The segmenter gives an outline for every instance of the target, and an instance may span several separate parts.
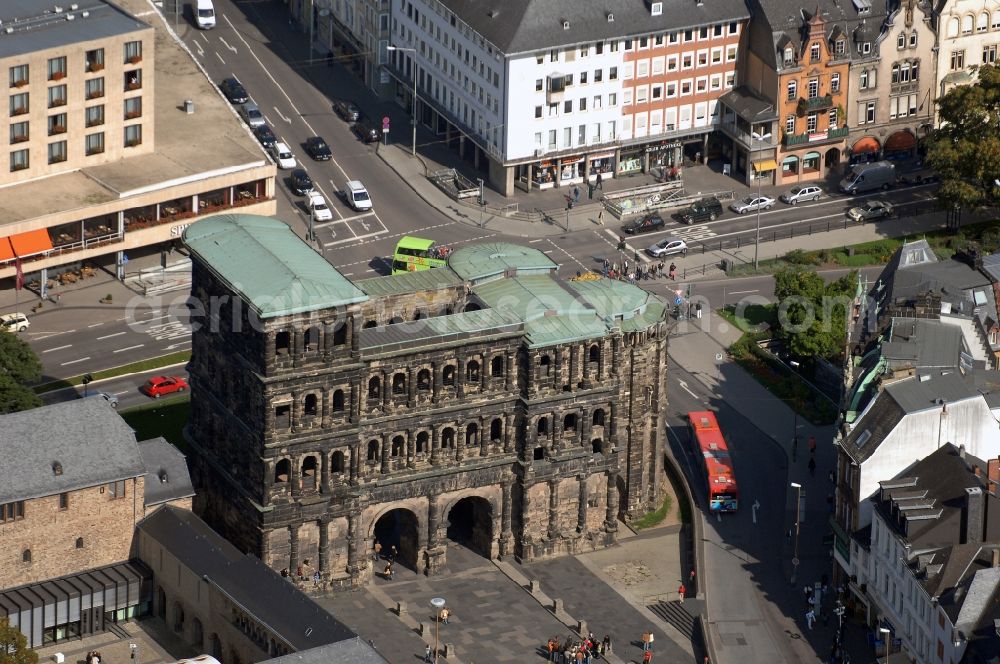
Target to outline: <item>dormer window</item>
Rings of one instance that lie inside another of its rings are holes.
[[[905,48],[906,44],[906,38],[904,34],[900,34],[897,38],[897,49],[901,49]]]
[[[662,15],[663,3],[661,2],[652,2],[651,5],[651,16],[657,16]]]
[[[60,477],[63,473],[63,468],[62,464],[58,461],[53,461],[52,466],[53,474]]]
[[[820,61],[820,45],[817,43],[815,43],[810,46],[810,62],[814,63]]]
[[[784,62],[785,66],[794,64],[794,54],[793,50],[790,46],[785,48],[784,53]]]
[[[838,39],[835,43],[835,53],[838,55],[843,55],[846,50],[846,43],[844,39]]]
[[[863,42],[859,45],[858,49],[861,54],[869,54],[871,51],[871,42]]]

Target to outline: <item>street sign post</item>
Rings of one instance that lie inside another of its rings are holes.
[[[382,131],[384,140],[384,144],[387,145],[387,137],[390,131],[390,118],[387,116],[383,116],[382,121]]]

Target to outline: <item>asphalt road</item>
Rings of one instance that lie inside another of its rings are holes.
[[[59,403],[83,398],[85,394],[92,395],[98,392],[102,392],[119,397],[118,410],[154,403],[156,400],[141,393],[139,389],[150,377],[160,375],[181,376],[186,380],[188,375],[183,364],[174,366],[93,382],[86,387],[82,386],[61,389],[43,394],[42,399],[45,404]]]

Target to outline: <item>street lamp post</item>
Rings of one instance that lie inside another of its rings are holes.
[[[795,514],[795,534],[792,566],[791,585],[794,586],[797,581],[797,568],[799,564],[799,560],[798,556],[799,546],[800,520],[801,498],[801,484],[793,481],[790,486],[796,489]]]
[[[411,69],[413,82],[411,104],[411,117],[412,133],[411,154],[415,156],[416,150],[416,142],[417,120],[416,114],[417,92],[417,75],[416,52],[415,48],[391,46],[387,46],[387,51],[411,52],[413,56],[411,60]]]
[[[841,635],[843,628],[843,616],[845,612],[845,608],[842,602],[838,599],[833,612],[838,618],[838,630],[836,638],[836,642],[839,646],[841,639]]]
[[[757,195],[758,203],[756,211],[756,229],[755,240],[754,269],[758,269],[758,260],[760,237],[760,220],[761,208],[759,200],[761,195],[761,177],[759,171],[755,171],[755,177],[757,180]],[[761,134],[751,131],[751,136],[752,140],[762,143],[771,139],[771,132]],[[765,148],[762,144],[758,151],[758,158]]]
[[[439,636],[441,617],[441,611],[446,604],[446,599],[439,597],[435,597],[430,600],[431,605],[436,608],[435,623],[436,627],[435,634],[434,664],[437,664],[438,660],[439,644]]]
[[[891,633],[889,629],[885,627],[880,627],[879,632],[883,635],[883,639],[885,646],[885,660],[886,664],[888,664],[889,658],[889,646],[890,642],[889,637],[890,633]]]

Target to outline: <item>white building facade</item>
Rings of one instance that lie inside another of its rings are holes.
[[[938,43],[936,70],[936,95],[942,96],[955,86],[974,82],[977,67],[995,63],[1000,45],[1000,4],[993,0],[986,2],[970,0],[948,0],[939,10],[937,15]]]

